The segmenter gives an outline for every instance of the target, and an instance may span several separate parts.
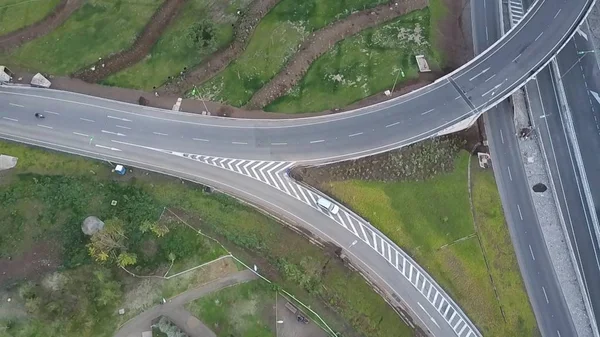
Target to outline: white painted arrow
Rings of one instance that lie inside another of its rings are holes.
[[[96,144],[95,146],[101,148],[108,149],[114,151],[121,151],[120,149],[106,146]]]
[[[600,95],[598,93],[591,90],[589,90],[590,94],[595,98],[598,103],[600,103]]]
[[[587,42],[588,40],[587,34],[584,33],[581,29],[582,28],[578,28],[577,30],[577,34],[578,32]]]
[[[109,118],[119,120],[126,122],[131,122],[131,120],[123,118],[116,117],[114,116],[109,116],[111,115],[107,116]]]
[[[120,136],[125,136],[125,134],[119,133],[114,132],[105,130],[101,130],[102,133],[110,134]]]
[[[421,302],[417,302],[417,303],[422,310],[426,313],[434,324],[439,328],[440,328],[440,327],[436,321],[426,310],[420,303]]]

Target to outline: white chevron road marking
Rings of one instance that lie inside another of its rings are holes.
[[[319,207],[316,202],[319,197],[318,192],[314,192],[309,188],[301,185],[288,177],[287,170],[294,165],[294,162],[277,161],[265,161],[245,160],[190,154],[154,148],[113,140],[116,143],[143,148],[174,155],[214,166],[249,177],[262,182],[299,200],[324,214],[368,245],[393,266],[392,257],[396,256],[395,269],[408,280],[413,286],[436,310],[456,333],[458,326],[451,323],[457,315],[464,325],[457,336],[462,336],[462,332],[469,336],[481,336],[478,331],[471,328],[473,325],[469,322],[468,318],[436,282],[404,252],[398,248],[386,237],[377,232],[372,225],[341,206],[337,215],[333,215]],[[431,293],[435,294],[432,301],[430,296]],[[452,312],[451,318],[447,316],[448,312]],[[430,283],[429,287],[425,287],[425,282]],[[438,296],[441,300],[437,304]]]

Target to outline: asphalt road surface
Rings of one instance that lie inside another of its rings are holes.
[[[433,136],[458,122],[477,116],[506,97],[545,64],[570,36],[591,5],[590,0],[539,0],[521,24],[477,59],[448,76],[427,87],[393,100],[350,112],[308,119],[286,120],[237,120],[168,112],[71,93],[29,88],[0,87],[0,134],[3,138],[81,155],[112,160],[208,184],[266,209],[287,221],[306,228],[319,237],[343,247],[353,262],[393,298],[399,299],[417,323],[436,336],[473,336],[479,334],[473,325],[460,319],[464,314],[443,294],[438,298],[438,286],[419,277],[413,278],[412,267],[399,278],[398,257],[389,255],[394,244],[385,238],[387,251],[374,254],[374,248],[363,241],[353,244],[357,236],[332,222],[320,211],[279,190],[267,188],[265,184],[236,173],[187,159],[182,153],[238,159],[316,162],[332,161],[363,156],[396,148]],[[37,112],[45,114],[48,118],[41,120],[32,115]],[[426,287],[435,290],[431,298]]]
[[[532,201],[516,137],[512,104],[506,100],[485,114],[486,133],[492,158],[494,173],[500,194],[506,219],[521,272],[536,318],[542,336],[576,336],[577,334],[552,264]],[[472,2],[473,10],[479,19],[478,27],[487,26],[486,33],[481,29],[475,30],[474,41],[477,50],[483,50],[501,36],[500,25],[501,16],[496,0],[486,0],[482,2]]]

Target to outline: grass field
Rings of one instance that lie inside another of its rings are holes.
[[[41,20],[49,14],[58,4],[61,0],[0,0],[0,36],[30,25]]]
[[[412,12],[382,26],[366,30],[352,37],[343,40],[313,63],[304,77],[288,94],[279,98],[264,109],[268,111],[291,113],[319,111],[346,106],[358,100],[393,87],[395,80],[400,87],[403,81],[418,77],[418,68],[414,55],[425,54],[433,68],[437,62],[429,42],[429,31],[430,13],[427,9]]]
[[[158,41],[150,53],[145,59],[131,67],[120,72],[112,75],[105,80],[103,84],[140,89],[150,91],[166,82],[169,76],[176,76],[185,69],[190,69],[200,63],[204,58],[218,49],[230,43],[233,38],[233,23],[237,20],[236,12],[243,9],[247,4],[248,0],[241,1],[237,0],[220,1],[208,0],[193,0],[187,2],[179,15]],[[191,27],[196,23],[203,21],[208,22],[215,27],[214,44],[206,48],[198,47],[190,44],[188,34]]]
[[[274,309],[276,293],[269,284],[262,280],[256,280],[250,282],[227,288],[187,304],[186,309],[188,310],[214,331],[218,337],[240,336],[249,337],[266,337],[271,336],[275,337],[275,333],[267,323],[275,313]]]
[[[308,0],[299,2],[295,0],[283,0],[268,13],[258,25],[244,53],[220,74],[198,87],[201,96],[206,99],[224,102],[236,106],[241,106],[247,103],[254,93],[274,77],[296,51],[299,45],[311,32],[324,26],[336,20],[347,16],[356,10],[372,7],[386,1],[382,0],[363,0],[329,1]]]
[[[10,143],[0,143],[0,153],[19,157],[18,167],[9,176],[2,176],[0,189],[5,195],[2,219],[0,237],[12,237],[0,243],[0,251],[13,254],[26,248],[37,240],[56,237],[65,244],[71,266],[79,261],[84,267],[91,263],[86,251],[81,249],[82,237],[79,227],[81,216],[95,213],[100,216],[114,213],[125,219],[141,219],[158,217],[163,206],[182,209],[200,219],[202,232],[216,237],[238,256],[254,263],[279,285],[319,312],[336,331],[341,331],[344,336],[402,337],[414,335],[411,330],[378,294],[374,292],[361,276],[347,269],[329,248],[326,252],[275,221],[252,208],[224,195],[206,193],[193,184],[181,184],[179,180],[152,174],[120,177],[110,173],[110,167],[103,163],[26,147]],[[23,221],[16,224],[9,222],[13,206],[26,201],[22,196],[32,195],[36,191],[44,192],[35,200],[41,205],[47,202],[51,207],[40,207],[37,213],[27,214],[17,211],[15,215],[47,222],[40,223],[38,228],[31,225],[38,223]],[[32,335],[25,333],[35,325],[39,335],[55,336],[54,328],[59,329],[64,322],[57,321],[57,326],[44,325],[41,319],[29,324],[19,323],[19,336]],[[131,238],[130,249],[135,250],[139,243],[139,265],[143,262],[143,236],[135,232],[136,225],[128,225]],[[161,288],[162,295],[168,297],[186,289],[188,283],[175,280]],[[138,291],[139,296],[124,297],[127,304],[154,293],[155,288],[149,283],[146,288]],[[199,242],[208,259],[214,257],[213,250]],[[71,230],[62,234],[53,224],[62,224]],[[108,328],[104,333],[81,334],[81,336],[109,336]],[[115,209],[105,204],[112,199],[119,200]],[[62,235],[66,238],[74,237],[72,241],[62,241]],[[182,250],[190,244],[179,244]],[[164,254],[156,254],[160,258],[164,261]]]
[[[118,1],[108,0],[88,0],[61,26],[47,35],[27,43],[19,48],[11,51],[2,57],[9,66],[32,71],[41,71],[56,75],[67,75],[97,61],[100,57],[104,57],[128,48],[145,26],[152,15],[161,4],[161,0]]]
[[[481,329],[484,336],[533,336],[536,328],[535,320],[525,292],[503,216],[501,206],[492,173],[488,171],[474,170],[472,181],[476,216],[482,242],[489,259],[491,271],[504,313],[509,313],[505,324],[487,271],[482,251],[476,237],[470,236],[476,233],[470,208],[467,184],[467,168],[469,164],[469,155],[463,151],[455,158],[455,169],[450,173],[439,175],[424,181],[410,181],[391,183],[359,181],[341,181],[322,184],[324,189],[362,215],[408,252],[419,263],[444,287]]]

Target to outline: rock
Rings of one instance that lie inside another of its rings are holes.
[[[101,220],[94,216],[88,216],[83,222],[81,227],[84,234],[89,235],[91,236],[101,230],[104,226],[104,222],[101,221]]]

